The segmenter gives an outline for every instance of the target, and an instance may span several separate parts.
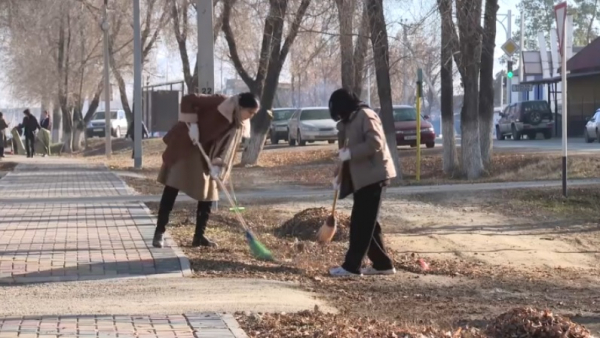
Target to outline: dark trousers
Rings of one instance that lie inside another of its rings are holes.
[[[159,207],[157,223],[156,232],[161,234],[166,231],[166,226],[169,220],[169,216],[174,206],[179,190],[169,186],[165,186]],[[211,211],[212,205],[212,201],[198,201],[197,208],[196,231],[195,236],[203,236],[206,229],[206,227]]]
[[[4,134],[4,130],[0,130],[0,157],[4,157],[5,148],[7,144],[6,143],[6,138]]]
[[[383,193],[385,188],[382,183],[377,183],[360,189],[353,194],[354,200],[351,216],[350,225],[350,244],[346,256],[345,261],[342,267],[346,270],[353,273],[360,273],[360,269],[365,255],[372,261],[374,269],[381,270],[393,269],[393,262],[387,254],[383,243],[381,227],[378,221],[378,216]]]
[[[27,154],[28,157],[32,157],[34,155],[35,135],[33,132],[25,132],[25,146]]]

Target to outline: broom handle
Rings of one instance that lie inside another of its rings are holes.
[[[246,231],[250,231],[245,221],[237,209],[236,205],[233,200],[223,182],[218,178],[213,178],[217,183],[219,187],[224,193],[227,199],[231,205],[238,220],[244,229]],[[197,146],[201,153],[210,171],[212,171],[212,165],[210,159],[202,147],[202,146],[198,141]],[[186,123],[189,129],[190,125]]]
[[[334,216],[335,214],[336,206],[339,194],[339,192],[337,189],[334,193],[334,197],[333,202],[331,214]]]
[[[335,213],[337,202],[339,195],[339,189],[334,191],[334,196],[332,208],[332,212],[331,213],[333,217],[335,217]],[[340,187],[341,185],[341,176],[343,172],[343,163],[341,163],[339,168],[337,177],[339,181]],[[346,147],[348,143],[348,139],[347,138],[344,144],[344,147]]]

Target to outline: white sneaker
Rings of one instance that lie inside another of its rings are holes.
[[[384,270],[377,270],[372,267],[369,267],[361,269],[361,273],[365,275],[392,275],[396,273],[396,269],[395,268]]]
[[[361,274],[356,274],[348,271],[341,267],[334,267],[336,268],[331,268],[329,271],[330,275],[334,277],[359,277],[363,275]]]

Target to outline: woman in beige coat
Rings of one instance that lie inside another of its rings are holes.
[[[183,97],[180,106],[179,122],[162,138],[167,146],[163,154],[163,163],[157,180],[165,186],[159,207],[157,225],[153,240],[153,247],[163,248],[164,236],[170,213],[180,190],[198,202],[196,225],[192,246],[217,246],[205,236],[206,227],[211,211],[212,203],[219,200],[216,179],[226,180],[231,169],[237,148],[243,136],[249,133],[250,119],[259,110],[259,104],[253,93],[244,93],[229,97],[218,95],[187,95]],[[201,145],[211,159],[213,171],[210,170],[196,144]]]
[[[360,101],[356,95],[344,89],[338,89],[330,96],[329,107],[332,118],[338,122],[338,143],[340,147],[339,156],[342,163],[342,170],[341,177],[334,178],[334,189],[340,189],[340,199],[352,194],[354,200],[350,223],[350,244],[343,265],[330,269],[331,276],[359,276],[363,274],[395,274],[392,259],[387,255],[383,242],[381,227],[378,221],[378,215],[385,188],[396,173],[387,144],[381,121],[378,115],[365,104]],[[371,260],[373,266],[361,270],[361,265],[365,255]]]

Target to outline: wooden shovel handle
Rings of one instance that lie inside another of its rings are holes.
[[[339,189],[335,190],[331,214],[333,218],[334,216],[335,218],[335,213],[337,202],[339,195]],[[341,162],[339,167],[337,175],[338,182],[341,188],[343,168],[343,162]],[[346,139],[343,147],[347,147],[349,141],[350,140]]]

